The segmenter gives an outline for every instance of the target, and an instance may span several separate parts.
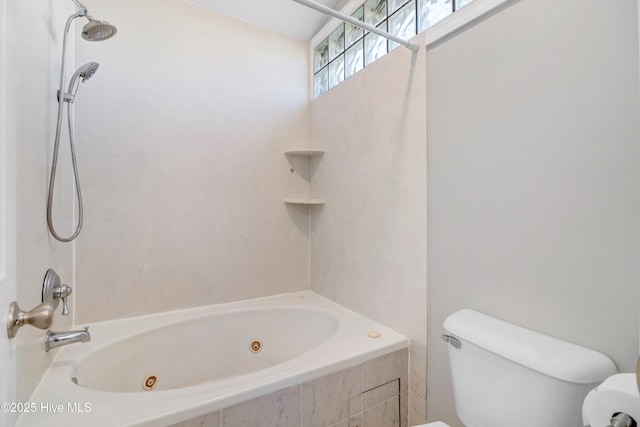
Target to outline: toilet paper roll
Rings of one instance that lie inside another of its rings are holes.
[[[610,425],[611,416],[615,413],[622,412],[631,416],[636,422],[640,422],[640,396],[638,392],[636,378],[635,374],[618,374],[610,377],[606,380],[598,387],[590,392],[585,399],[583,406],[583,416],[585,425],[589,425],[592,427],[605,427]]]

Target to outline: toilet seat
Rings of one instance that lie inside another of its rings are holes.
[[[415,426],[413,427],[449,427],[448,425],[442,422],[434,422],[432,423],[431,423]]]

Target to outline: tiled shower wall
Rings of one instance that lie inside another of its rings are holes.
[[[427,228],[426,207],[427,203],[426,62],[424,49],[414,54],[406,48],[398,48],[311,102],[311,138],[313,147],[326,150],[322,158],[312,159],[311,196],[326,198],[326,205],[312,211],[311,242],[311,290],[391,328],[412,339],[410,369],[412,373],[410,389],[411,424],[420,424],[426,422]],[[419,35],[414,42],[425,43]]]
[[[426,410],[426,337],[426,66],[423,49],[417,56],[399,48],[308,105],[307,44],[182,2],[167,0],[86,0],[89,8],[124,29],[112,41],[93,45],[77,39],[76,62],[99,61],[100,73],[82,89],[83,107],[77,111],[78,148],[85,191],[85,225],[76,245],[75,322],[80,324],[306,289],[307,287],[412,339],[409,399],[412,423],[419,423]],[[309,183],[302,174],[292,174],[284,150],[308,146],[327,149],[323,158],[311,160],[311,196],[327,198],[327,205],[311,211],[312,230],[308,230],[308,209],[284,208],[282,198],[309,192]],[[139,27],[139,16],[145,16],[145,31],[130,30]],[[137,70],[145,79],[131,79],[131,70]]]
[[[307,68],[308,58],[306,43],[182,1],[168,0],[85,0],[91,11],[121,28],[116,37],[102,43],[88,43],[78,37],[75,60],[80,64],[90,61],[100,62],[100,71],[81,89],[82,105],[77,104],[76,116],[79,166],[84,191],[85,223],[76,245],[76,323],[80,324],[309,289],[309,249],[308,212],[286,208],[282,199],[308,192],[308,181],[292,172],[283,151],[308,145],[309,133]],[[132,79],[132,69],[141,77]]]
[[[221,410],[174,425],[172,427],[402,427],[408,426],[408,349],[403,349],[365,362],[356,366],[333,373],[225,408]]]

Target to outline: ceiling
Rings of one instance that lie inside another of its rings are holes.
[[[246,21],[301,40],[309,40],[329,19],[326,15],[299,4],[291,0],[186,0],[186,1],[241,20]],[[329,7],[336,8],[342,7],[348,0],[316,0],[317,2]]]

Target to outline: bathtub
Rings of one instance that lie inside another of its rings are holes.
[[[61,348],[28,402],[29,411],[19,416],[17,426],[31,427],[59,425],[70,426],[166,426],[206,414],[253,398],[356,365],[370,359],[408,347],[410,341],[393,331],[309,291],[305,291],[251,300],[189,309],[90,325],[91,343],[74,344]]]

